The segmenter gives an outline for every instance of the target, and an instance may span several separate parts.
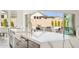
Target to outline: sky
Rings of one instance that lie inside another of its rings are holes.
[[[64,13],[58,12],[46,11],[42,11],[43,14],[47,16],[55,16],[64,17]]]

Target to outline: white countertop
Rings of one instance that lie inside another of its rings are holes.
[[[32,36],[32,38],[41,42],[46,42],[59,40],[69,39],[72,38],[72,37],[68,35],[64,35],[64,38],[63,35],[64,34],[52,32],[34,32]]]

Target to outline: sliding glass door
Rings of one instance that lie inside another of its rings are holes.
[[[65,48],[69,48],[70,46],[70,48],[74,46],[70,43],[72,42],[75,35],[76,35],[75,30],[75,25],[74,27],[75,24],[74,19],[74,15],[72,14],[64,14],[64,37],[63,35],[64,40],[63,43],[64,41],[64,46]]]
[[[74,28],[73,23],[74,25],[74,18],[73,20],[74,15],[72,14],[65,14],[64,17],[64,21],[65,21],[64,25],[66,25],[64,27],[65,31],[64,29],[64,34],[69,35],[74,35]]]

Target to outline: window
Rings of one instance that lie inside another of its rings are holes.
[[[4,15],[1,15],[1,18],[4,18]]]
[[[34,19],[36,19],[36,16],[34,16]]]
[[[38,15],[37,18],[38,19],[39,19]]]

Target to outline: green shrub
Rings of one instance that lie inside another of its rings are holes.
[[[14,27],[14,24],[12,20],[10,23],[11,27]]]

